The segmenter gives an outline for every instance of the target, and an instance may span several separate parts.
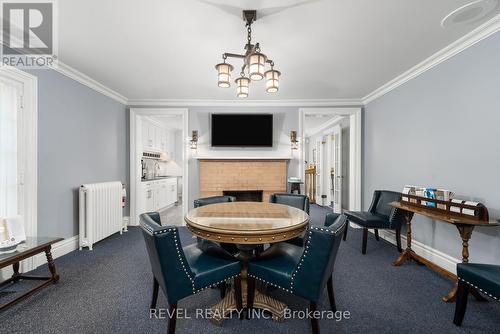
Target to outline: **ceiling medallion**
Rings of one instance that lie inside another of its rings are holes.
[[[216,65],[215,67],[218,72],[218,86],[222,88],[226,88],[230,87],[231,72],[235,68],[230,64],[226,62],[227,58],[239,58],[243,60],[243,65],[241,68],[240,76],[235,80],[237,91],[237,96],[241,98],[246,98],[249,94],[249,85],[251,81],[258,81],[265,78],[266,82],[266,91],[269,93],[277,92],[279,88],[279,80],[281,73],[274,69],[274,62],[261,52],[259,43],[252,44],[251,29],[252,23],[256,20],[257,16],[256,10],[243,10],[243,19],[246,23],[247,31],[247,41],[244,54],[224,53],[222,56],[223,62]],[[270,64],[270,69],[265,71],[265,64]]]

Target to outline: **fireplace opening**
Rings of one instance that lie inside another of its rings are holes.
[[[262,202],[263,196],[263,190],[234,190],[236,191],[228,190],[224,190],[222,195],[228,196],[232,196],[236,197],[236,201],[239,201]]]

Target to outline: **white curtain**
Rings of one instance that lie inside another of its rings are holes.
[[[18,120],[19,98],[19,89],[16,84],[5,81],[0,78],[0,217],[6,217],[18,214],[18,177],[17,173],[18,155]]]

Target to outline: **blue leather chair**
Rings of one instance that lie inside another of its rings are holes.
[[[247,305],[248,309],[252,309],[255,289],[255,278],[269,285],[277,287],[310,301],[310,310],[314,312],[317,308],[317,304],[328,281],[331,281],[335,260],[346,223],[345,216],[341,215],[330,227],[319,227],[311,226],[307,234],[305,245],[301,247],[286,242],[274,244],[257,258],[251,260],[248,265]],[[311,323],[314,334],[320,333],[317,319],[312,318]],[[332,288],[330,300],[333,311],[335,308]],[[329,221],[335,218],[331,217]]]
[[[309,198],[305,195],[296,194],[282,193],[275,193],[270,195],[269,202],[272,203],[282,204],[294,207],[304,211],[309,214],[310,205],[309,202]]]
[[[223,195],[224,196],[215,196],[203,198],[198,199],[194,200],[194,207],[196,208],[212,204],[232,202],[236,202],[236,197]],[[220,245],[223,249],[232,254],[238,253],[237,247],[233,244],[225,243],[221,243]],[[197,238],[199,244],[217,244],[214,242],[210,241],[199,238]],[[225,288],[221,288],[221,297],[224,297]]]
[[[306,195],[283,193],[275,193],[270,195],[269,200],[270,203],[274,203],[286,205],[294,207],[304,211],[309,215],[310,206],[309,199]],[[301,247],[304,243],[304,237],[297,237],[286,242],[294,244]]]
[[[389,205],[390,202],[399,201],[401,200],[401,194],[397,192],[382,190],[375,190],[368,212],[362,212],[348,211],[344,212],[348,221],[355,223],[363,227],[362,255],[366,253],[368,233],[368,229],[374,229],[376,241],[379,241],[378,229],[388,229],[395,230],[396,236],[397,248],[399,252],[402,252],[401,243],[401,228],[404,223],[403,213]],[[347,234],[347,227],[344,233],[344,240],[346,240]]]
[[[233,196],[214,196],[210,197],[202,198],[194,200],[194,206],[195,208],[211,204],[221,203],[228,202],[235,202],[236,198]]]
[[[471,287],[480,291],[497,301],[500,301],[500,265],[481,264],[471,263],[459,263],[457,265],[458,287],[454,320],[454,325],[461,326],[466,310],[469,291]]]
[[[234,278],[238,311],[242,308],[240,271],[241,267],[239,261],[219,247],[210,247],[202,251],[196,243],[182,248],[177,227],[173,226],[161,226],[160,215],[154,212],[140,215],[140,222],[153,273],[153,294],[150,308],[156,308],[159,289],[160,287],[168,302],[170,319],[168,329],[168,334],[173,334],[175,330],[177,304],[179,300],[213,286]]]

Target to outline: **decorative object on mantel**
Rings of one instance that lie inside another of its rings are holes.
[[[198,132],[197,130],[193,130],[192,133],[190,143],[190,148],[195,150],[197,149],[198,139]]]
[[[291,149],[293,150],[297,150],[299,147],[299,143],[297,137],[297,131],[292,130],[290,133]]]
[[[224,53],[222,56],[223,62],[216,65],[215,67],[218,72],[218,86],[222,88],[226,88],[230,87],[231,71],[235,68],[230,64],[225,62],[228,57],[243,59],[243,65],[240,73],[240,77],[235,80],[237,87],[237,96],[241,98],[246,98],[249,94],[249,87],[250,81],[258,81],[265,78],[266,82],[266,91],[273,94],[279,90],[279,80],[281,73],[274,69],[274,62],[261,52],[259,43],[252,44],[251,35],[252,32],[251,27],[252,23],[257,19],[257,14],[256,10],[243,10],[243,20],[246,21],[247,33],[247,42],[245,46],[245,54]],[[265,63],[270,64],[271,69],[265,72]]]

